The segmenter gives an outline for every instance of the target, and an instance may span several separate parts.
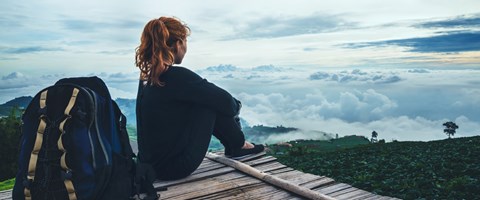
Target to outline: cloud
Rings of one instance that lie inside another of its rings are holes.
[[[303,48],[303,50],[308,52],[313,51],[315,51],[319,49],[320,48],[309,47],[305,47],[307,48]]]
[[[259,143],[276,144],[274,143],[303,139],[308,140],[306,139],[320,140],[324,140],[333,139],[332,135],[321,131],[305,130],[298,130],[300,131],[295,131],[284,133],[278,133],[269,135],[265,138],[261,138],[263,139],[261,141],[257,139]]]
[[[432,53],[451,53],[473,51],[480,51],[480,32],[476,31],[466,32],[465,30],[461,32],[452,32],[444,34],[431,36],[430,37],[414,38],[394,40],[389,40],[376,42],[356,43],[352,43],[344,45],[344,47],[351,48],[378,47],[394,46],[398,46],[407,47],[409,52]]]
[[[34,53],[41,52],[58,51],[62,51],[65,49],[59,48],[54,48],[38,46],[32,46],[28,47],[24,47],[12,48],[7,48],[0,50],[2,53],[11,54],[19,54]]]
[[[273,65],[263,65],[259,66],[252,68],[252,71],[265,72],[276,72],[281,71],[281,69],[276,67]]]
[[[5,76],[2,76],[2,80],[7,80],[25,78],[25,75],[21,74],[23,73],[16,72],[14,72]]]
[[[199,71],[216,72],[232,72],[237,70],[238,68],[236,66],[229,64],[221,64],[217,66],[212,66],[208,67],[205,69]]]
[[[347,21],[336,15],[328,15],[320,13],[315,13],[307,16],[270,16],[256,19],[255,21],[250,21],[245,24],[241,24],[235,27],[235,34],[231,39],[244,38],[249,39],[272,38],[309,34],[332,32],[355,27],[356,23]]]
[[[397,106],[395,102],[386,96],[377,92],[372,89],[362,92],[342,92],[336,97],[327,97],[320,93],[307,94],[304,96],[292,96],[279,93],[263,94],[256,94],[240,93],[238,97],[242,102],[247,112],[256,112],[255,116],[260,113],[269,113],[273,116],[262,116],[271,120],[286,121],[293,119],[304,118],[326,119],[333,118],[340,118],[349,122],[358,121],[367,121],[379,119],[393,112]]]
[[[430,73],[430,71],[425,69],[412,69],[407,71],[410,73]]]
[[[99,29],[136,29],[140,30],[144,25],[144,22],[137,21],[131,20],[112,20],[107,22],[105,21],[98,21],[78,19],[66,19],[61,21],[65,29],[77,32],[77,31],[86,32],[91,32],[95,31]]]
[[[338,73],[318,72],[313,73],[309,77],[310,80],[319,80],[332,81],[340,83],[358,82],[362,82],[380,84],[384,84],[395,83],[401,81],[402,79],[401,77],[395,74],[391,73],[385,73],[377,71],[373,72],[362,71],[358,69],[355,69],[350,71],[342,71]]]
[[[473,15],[463,15],[448,19],[442,20],[433,21],[421,23],[414,25],[414,27],[421,28],[467,28],[480,27],[480,14],[477,14]]]
[[[124,98],[135,98],[138,85],[138,72],[130,73],[108,73],[104,72],[85,74],[84,75],[78,74],[75,75],[62,73],[60,74],[26,74],[19,72],[13,72],[0,77],[0,102],[5,102],[20,96],[32,96],[42,89],[54,84],[57,80],[69,77],[92,76],[97,76],[103,80],[107,85],[113,98],[123,97]]]
[[[456,136],[461,137],[472,136],[480,134],[480,123],[474,121],[463,115],[450,119],[445,118],[431,119],[421,116],[395,115],[398,105],[390,98],[373,90],[355,93],[347,92],[341,93],[338,99],[320,94],[310,94],[300,98],[277,93],[265,94],[249,94],[243,93],[238,96],[244,105],[241,116],[252,125],[260,124],[274,126],[280,125],[300,128],[304,130],[318,130],[328,133],[343,135],[362,135],[368,137],[373,130],[378,131],[380,139],[393,140],[419,140],[424,141],[447,138],[443,131],[442,123],[451,120],[457,123],[460,127]],[[323,134],[317,134],[313,131],[308,134],[303,130],[297,133],[280,135],[269,138],[269,142],[286,141],[296,139],[313,139]]]
[[[16,89],[26,87],[29,85],[29,77],[19,72],[14,72],[2,77],[0,81],[0,89]]]

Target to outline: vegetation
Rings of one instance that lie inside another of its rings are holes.
[[[379,194],[405,199],[480,199],[480,156],[480,136],[427,142],[401,142],[379,143],[340,148],[336,150],[320,150],[323,148],[304,148],[312,146],[313,141],[292,143],[293,147],[281,154],[274,154],[281,162],[296,169],[310,173],[332,177],[337,181],[347,183],[359,188]],[[318,141],[317,146],[328,144],[324,141]],[[298,152],[303,148],[308,150]],[[331,143],[337,142],[333,139]]]
[[[24,96],[22,97],[18,97],[5,103],[0,105],[0,116],[8,116],[11,112],[12,109],[16,108],[25,109],[26,107],[32,99],[32,97],[28,96]],[[16,113],[16,114],[18,118],[21,114],[21,111]]]
[[[13,179],[10,179],[0,182],[0,191],[12,189],[14,185],[15,181],[15,178],[11,178]]]
[[[21,121],[17,117],[19,110],[15,108],[10,111],[9,117],[0,118],[0,161],[0,182],[10,178],[14,177],[17,171],[17,162],[19,150],[19,144],[21,136]]]
[[[443,123],[443,126],[447,127],[444,130],[444,134],[445,132],[450,139],[451,137],[452,136],[456,133],[456,129],[460,128],[454,123],[455,122],[450,121],[448,122]]]
[[[374,143],[378,141],[378,137],[377,139],[378,135],[378,134],[375,130],[374,132],[373,130],[371,138],[371,142]]]

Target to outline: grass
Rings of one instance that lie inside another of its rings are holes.
[[[13,179],[10,179],[0,182],[0,191],[8,190],[13,188],[15,182],[15,178],[11,178]]]
[[[281,162],[293,168],[309,173],[331,177],[337,181],[349,184],[355,187],[379,194],[405,199],[480,199],[480,155],[480,136],[473,137],[450,139],[427,142],[394,142],[382,144],[378,143],[335,149],[329,148],[306,148],[306,146],[315,146],[314,140],[307,143],[299,142],[282,154],[274,154]],[[315,144],[321,146],[326,143],[322,141]]]

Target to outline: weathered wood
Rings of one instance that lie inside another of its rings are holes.
[[[292,171],[296,170],[287,166],[287,168],[276,170],[275,170],[268,172],[269,174],[274,175],[281,173],[288,172],[288,171]]]
[[[211,162],[210,164],[206,164],[202,169],[198,169],[191,175],[185,178],[177,180],[171,181],[162,181],[160,180],[154,183],[154,188],[165,187],[169,187],[175,185],[182,184],[186,182],[191,182],[201,180],[208,178],[228,173],[235,171],[235,169],[220,163],[212,161],[208,159],[204,159],[204,162]],[[256,154],[248,158],[243,158],[251,161],[246,162],[246,164],[251,164],[260,165],[264,163],[272,162],[274,159],[267,157],[256,160],[251,160],[252,157],[257,158],[265,154]]]
[[[13,198],[11,197],[12,193],[11,195],[12,190],[7,190],[3,191],[0,191],[0,200],[5,200]]]
[[[376,196],[376,194],[370,193],[366,194],[364,194],[350,198],[349,200],[363,200],[371,197]]]
[[[262,181],[248,177],[242,177],[244,178],[239,178],[234,181],[222,181],[222,179],[213,178],[198,182],[195,184],[188,183],[190,184],[179,185],[168,188],[173,192],[162,192],[161,195],[162,199],[187,199],[198,198],[217,193],[241,188],[245,186],[262,184]]]
[[[182,179],[170,181],[163,181],[159,180],[154,183],[154,187],[156,188],[163,187],[169,187],[175,185],[181,184],[198,181],[201,180],[208,178],[217,176],[229,173],[235,171],[235,169],[230,167],[224,167],[219,169],[202,173],[195,174]]]
[[[275,176],[269,175],[238,161],[237,161],[213,154],[207,154],[207,158],[217,161],[241,171],[257,178],[264,181],[277,186],[281,188],[295,193],[310,199],[327,199],[329,200],[333,198],[317,192],[315,192],[307,188],[302,187],[291,183]]]
[[[329,196],[331,196],[338,199],[338,196],[348,193],[353,192],[358,190],[357,188],[351,187],[349,188],[348,188],[338,191],[334,192],[329,194]]]
[[[326,177],[318,177],[318,179],[314,180],[313,181],[302,184],[301,185],[308,188],[313,189],[320,187],[321,187],[334,183],[334,180],[330,178]]]
[[[352,187],[352,186],[346,184],[340,183],[339,183],[337,184],[331,185],[324,187],[316,189],[314,190],[321,192],[325,194],[328,194],[345,189]]]
[[[380,195],[374,195],[374,196],[364,199],[367,200],[379,200],[384,197]]]
[[[319,192],[331,199],[347,200],[381,199],[398,199],[389,197],[378,195],[341,183],[336,183],[333,179],[323,176],[318,176],[298,171],[280,163],[273,157],[260,153],[261,154],[250,155],[233,162],[240,162],[260,174],[262,179],[254,179],[259,177],[241,172],[234,168],[218,162],[213,159],[205,158],[196,171],[189,176],[183,179],[172,181],[158,181],[154,183],[155,187],[167,186],[169,190],[160,192],[161,199],[242,199],[304,199],[306,198],[281,188],[272,184],[266,184],[267,180],[266,176],[274,177],[290,184],[310,191]],[[11,191],[0,191],[0,200],[11,200]],[[218,155],[223,158],[223,152]]]
[[[372,193],[366,192],[366,191],[355,188],[357,190],[354,190],[350,192],[341,194],[337,196],[335,196],[335,198],[340,199],[351,199],[353,198],[365,196],[365,197],[371,194]]]

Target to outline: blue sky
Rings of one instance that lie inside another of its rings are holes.
[[[200,73],[206,78],[224,87],[245,102],[244,118],[251,124],[288,125],[310,130],[319,130],[343,135],[354,134],[369,135],[373,129],[386,139],[424,140],[445,138],[441,125],[445,120],[455,120],[460,127],[459,136],[480,135],[480,116],[474,112],[480,109],[480,45],[480,2],[475,0],[453,1],[442,0],[366,1],[341,0],[335,1],[280,1],[268,0],[222,1],[218,0],[196,1],[137,1],[117,0],[68,2],[55,0],[36,1],[8,0],[2,3],[0,21],[0,104],[18,96],[31,95],[62,77],[96,75],[106,80],[114,97],[134,98],[138,73],[134,63],[134,51],[145,23],[151,19],[161,16],[175,16],[186,22],[192,30],[188,45],[188,52],[183,65]]]

